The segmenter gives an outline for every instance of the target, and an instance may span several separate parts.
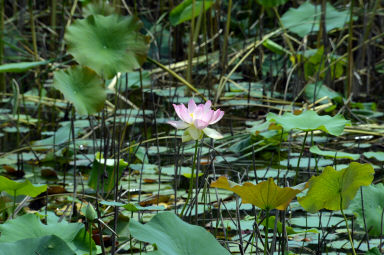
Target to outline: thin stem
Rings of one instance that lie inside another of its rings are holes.
[[[294,184],[297,184],[298,175],[300,166],[300,162],[302,157],[305,145],[308,134],[308,131],[306,131],[305,134],[304,139],[300,153],[298,160],[297,166],[296,169],[296,174],[294,182]]]
[[[92,222],[91,221],[89,225],[90,225],[89,240],[89,248],[90,246],[89,254],[92,255]],[[102,238],[101,236],[100,238]],[[100,234],[99,235],[100,237]]]
[[[189,201],[191,197],[193,189],[193,180],[194,172],[196,164],[197,154],[198,144],[198,140],[196,140],[195,145],[195,152],[194,154],[192,167],[191,174],[190,178],[189,189],[186,202],[185,203],[179,216],[182,218],[184,214],[184,212]]]
[[[348,234],[349,239],[352,249],[353,255],[356,255],[356,251],[355,250],[353,241],[350,230],[349,231],[348,222],[346,216],[344,213],[342,204],[342,196],[340,193],[340,209],[341,213],[343,216],[345,221],[346,227]]]
[[[264,255],[267,255],[268,253],[268,236],[269,222],[269,218],[270,210],[268,209],[266,209],[266,220],[265,233],[264,250]]]

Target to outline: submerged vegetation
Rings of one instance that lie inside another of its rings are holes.
[[[0,0],[0,255],[27,254],[153,254],[174,255],[193,254],[382,254],[384,231],[383,141],[384,137],[383,77],[384,73],[383,28],[383,7],[381,1],[271,0],[214,0],[142,1],[131,0],[15,1]]]

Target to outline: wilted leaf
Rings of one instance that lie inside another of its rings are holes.
[[[288,205],[295,196],[303,190],[298,189],[294,189],[289,187],[281,188],[277,186],[274,182],[272,178],[270,178],[266,181],[261,182],[255,185],[251,183],[247,182],[242,185],[241,186],[235,183],[230,181],[224,176],[220,176],[215,182],[211,183],[211,187],[220,188],[232,191],[241,197],[243,203],[249,203],[254,205],[262,209],[267,210],[277,209],[280,210],[285,210]]]
[[[333,167],[327,166],[321,175],[311,178],[308,183],[309,189],[305,197],[298,198],[299,204],[307,211],[313,213],[318,211],[324,208],[330,210],[340,210],[341,201],[342,199],[342,209],[346,209],[351,201],[355,196],[358,189],[362,186],[369,186],[373,180],[374,169],[371,165],[352,162],[347,168],[337,171]]]
[[[75,66],[68,69],[56,71],[54,74],[54,87],[62,92],[67,100],[73,103],[78,113],[82,115],[91,114],[95,113],[99,111],[103,108],[106,98],[106,94],[103,82],[101,78],[92,70],[86,67]]]
[[[90,67],[98,73],[106,78],[111,78],[119,72],[128,72],[140,67],[146,59],[148,47],[148,38],[138,32],[143,24],[133,17],[126,17],[114,14],[109,16],[95,15],[91,15],[84,19],[75,21],[66,31],[65,38],[68,44],[68,52],[73,55],[77,62],[83,65]]]
[[[315,111],[310,110],[304,112],[299,115],[295,115],[292,113],[286,112],[284,115],[280,116],[270,112],[267,116],[267,121],[275,122],[283,127],[284,131],[288,132],[293,129],[297,129],[307,131],[322,130],[322,131],[332,135],[337,136],[341,135],[346,125],[350,125],[350,121],[344,119],[344,117],[340,115],[337,115],[333,117],[327,115],[323,116],[318,115]]]
[[[132,236],[141,241],[147,242],[155,245],[159,248],[157,254],[166,255],[188,255],[192,254],[207,255],[229,255],[230,253],[218,243],[214,236],[202,227],[189,224],[183,221],[173,213],[169,212],[164,212],[156,215],[151,219],[152,220],[144,225],[132,219],[130,220],[129,227]]]
[[[32,184],[29,180],[25,180],[24,182],[18,182],[14,181],[2,176],[0,176],[0,192],[3,191],[7,192],[9,195],[13,196],[24,195],[32,197],[35,197],[43,192],[47,191],[47,185],[39,185],[41,186],[36,185],[36,186]]]

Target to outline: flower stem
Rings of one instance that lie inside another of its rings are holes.
[[[266,209],[266,220],[265,233],[264,250],[264,255],[267,255],[268,253],[268,237],[269,221],[269,211],[270,213],[269,209]]]
[[[342,206],[342,196],[340,193],[340,209],[341,213],[343,216],[345,221],[346,227],[348,234],[349,239],[352,249],[353,255],[356,255],[356,252],[354,247],[354,243],[352,238],[351,233],[348,226],[348,222],[345,214],[344,213]]]
[[[196,164],[197,154],[198,144],[198,140],[196,140],[195,145],[195,149],[192,166],[191,174],[190,178],[189,189],[186,201],[179,216],[182,218],[184,214],[184,212],[189,201],[191,197],[193,189],[193,183],[194,177],[193,179],[194,173],[194,172]]]
[[[308,131],[306,131],[305,134],[302,146],[298,160],[296,171],[296,175],[295,177],[294,184],[297,184],[298,179],[298,175],[300,167],[300,163],[303,153],[305,146],[306,140],[308,135]]]

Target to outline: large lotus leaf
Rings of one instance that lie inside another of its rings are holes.
[[[68,246],[64,240],[55,235],[48,235],[41,237],[24,239],[14,242],[0,243],[0,255],[21,255],[19,254],[28,255],[37,255],[35,254],[44,255],[50,255],[54,254],[67,255],[72,255],[76,253]]]
[[[347,168],[337,171],[332,167],[329,166],[325,168],[321,175],[311,178],[308,183],[309,189],[305,197],[297,198],[301,206],[307,211],[311,213],[314,213],[324,208],[330,210],[341,210],[340,206],[342,201],[342,209],[346,209],[351,201],[355,196],[358,189],[362,186],[369,186],[373,180],[374,168],[369,164],[361,164],[353,161]]]
[[[339,159],[347,159],[356,160],[360,158],[360,154],[355,154],[343,152],[335,151],[330,151],[322,150],[317,146],[313,146],[310,148],[310,152],[314,154],[320,155],[325,157],[329,157]]]
[[[370,230],[369,234],[376,236],[380,235],[383,230],[384,234],[384,222],[382,222],[382,214],[384,207],[384,184],[380,183],[376,185],[371,185],[367,187],[362,187],[363,201],[361,198],[361,194],[359,191],[357,195],[351,202],[350,208],[357,216],[357,221],[362,228],[364,228],[364,216],[367,229],[371,229]],[[362,201],[364,202],[364,215],[362,209]]]
[[[121,16],[115,14],[110,16],[96,15],[91,15],[84,19],[75,21],[66,31],[65,38],[68,44],[68,50],[80,64],[91,67],[98,73],[106,78],[111,78],[119,72],[128,72],[140,67],[146,59],[148,47],[148,38],[138,32],[142,25],[137,18]]]
[[[139,240],[156,245],[158,249],[158,254],[167,255],[188,255],[192,254],[207,255],[229,255],[230,253],[218,243],[214,236],[202,227],[189,224],[183,221],[173,213],[169,212],[165,212],[155,215],[149,222],[144,225],[132,219],[130,220],[129,227],[132,236]]]
[[[291,201],[296,195],[303,190],[298,189],[294,189],[289,187],[281,188],[276,185],[272,178],[270,178],[266,181],[261,182],[256,185],[251,183],[247,182],[242,185],[241,186],[233,182],[228,181],[228,179],[224,176],[220,176],[215,182],[211,183],[211,187],[221,188],[232,191],[241,197],[243,203],[249,203],[254,205],[262,209],[267,210],[277,209],[280,210],[285,210]]]
[[[283,4],[287,2],[287,0],[257,0],[257,2],[263,6],[269,8],[267,7],[271,8],[269,7],[275,7]]]
[[[204,12],[210,8],[215,1],[209,0],[195,0],[195,5],[194,16],[192,16],[193,8],[193,1],[191,0],[184,0],[170,12],[170,21],[173,26],[175,26],[191,19],[199,15],[202,11]]]
[[[294,33],[302,37],[306,36],[310,33],[319,31],[319,27],[321,14],[321,5],[314,6],[309,0],[301,5],[298,9],[291,8],[282,16],[281,21],[285,28]],[[327,32],[333,29],[338,28],[342,28],[349,20],[349,11],[337,11],[330,3],[326,3],[326,10],[325,23]]]
[[[326,115],[322,116],[318,115],[315,111],[311,110],[303,112],[299,115],[295,115],[292,113],[286,112],[284,115],[280,116],[270,112],[267,116],[267,121],[275,122],[283,127],[284,131],[288,132],[293,129],[297,129],[307,131],[321,130],[327,133],[332,135],[337,136],[341,135],[346,125],[350,125],[350,121],[344,119],[344,117],[340,115],[337,115],[333,117]]]
[[[5,243],[16,242],[25,239],[56,235],[66,242],[67,245],[78,255],[88,254],[89,250],[89,234],[85,231],[83,223],[68,223],[64,221],[58,223],[56,219],[55,223],[49,221],[47,225],[42,224],[38,216],[33,214],[27,214],[8,221],[0,225],[0,230],[1,234],[0,239],[0,243]],[[94,242],[92,241],[93,250],[96,251]]]
[[[368,158],[374,158],[379,161],[384,161],[384,152],[364,152],[363,155]]]
[[[43,192],[47,191],[47,185],[40,185],[36,186],[32,184],[29,180],[25,180],[24,182],[18,182],[14,181],[2,176],[0,176],[0,192],[3,191],[7,192],[9,195],[13,196],[24,195],[32,197],[35,197]]]
[[[91,114],[95,113],[99,111],[103,108],[106,98],[106,94],[103,82],[101,78],[92,70],[86,67],[75,66],[68,69],[56,71],[54,74],[54,87],[59,90],[63,93],[66,99],[73,103],[78,113],[82,115]]]

